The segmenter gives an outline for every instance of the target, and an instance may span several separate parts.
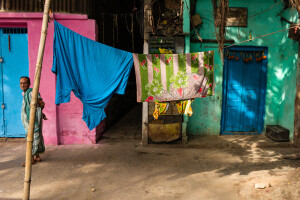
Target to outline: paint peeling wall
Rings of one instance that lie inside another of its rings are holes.
[[[294,129],[294,112],[296,84],[296,73],[297,61],[298,43],[288,38],[288,30],[240,44],[244,46],[264,46],[268,47],[268,62],[267,85],[264,126],[270,124],[279,124],[289,129],[291,140]],[[269,8],[273,5],[278,3],[273,0],[254,0],[250,2],[247,1],[229,0],[229,7],[248,7],[248,25],[246,28],[238,27],[227,27],[227,39],[232,39],[237,43],[249,39],[250,33],[253,38],[283,29],[289,28],[289,23],[281,20],[281,17],[293,22],[297,22],[297,12],[288,9],[283,11],[282,2],[272,8],[258,15],[255,15]],[[218,54],[216,54],[215,63],[215,79],[216,85],[215,92],[216,96],[200,99],[196,99],[192,106],[194,112],[193,116],[189,118],[188,127],[188,133],[194,135],[219,135],[221,127],[223,69],[223,65]],[[202,18],[203,24],[199,32],[200,36],[204,39],[215,39],[215,30],[213,20],[212,5],[211,1],[198,0],[196,6],[196,11]],[[191,43],[191,52],[217,50],[217,44],[211,44]]]
[[[47,35],[43,63],[43,67],[40,86],[39,90],[46,104],[44,112],[47,116],[48,120],[44,121],[43,132],[44,138],[46,145],[68,144],[81,143],[96,143],[96,128],[90,132],[82,118],[82,103],[72,93],[70,103],[64,104],[57,106],[55,104],[56,75],[51,72],[53,57],[53,51],[54,19],[60,23],[80,34],[89,38],[95,40],[97,34],[96,31],[96,24],[95,20],[89,20],[86,15],[66,14],[54,14],[48,25]],[[42,21],[42,13],[0,13],[0,27],[18,27],[22,25],[28,28],[28,41],[29,75],[33,82],[34,78],[35,68],[40,38]]]

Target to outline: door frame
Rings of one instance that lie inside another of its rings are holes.
[[[258,132],[225,132],[224,127],[225,129],[225,123],[226,100],[227,91],[228,69],[228,59],[224,59],[223,72],[223,79],[222,100],[222,104],[221,125],[221,135],[258,135],[262,134],[264,125],[265,111],[266,94],[267,82],[267,74],[268,54],[268,49],[267,47],[259,46],[236,46],[232,47],[229,47],[226,51],[228,50],[239,51],[264,51],[266,56],[267,56],[267,59],[263,60],[262,61],[262,72],[261,85],[259,102],[258,111]],[[225,50],[224,50],[223,54],[224,55],[225,55]]]
[[[24,57],[26,57],[26,60],[22,60],[26,62],[26,68],[21,68],[26,70],[26,73],[22,74],[18,74],[18,72],[20,73],[20,67],[17,72],[11,73],[4,72],[3,63],[6,65],[5,63],[9,63],[7,59],[8,55],[1,49],[1,52],[0,57],[4,57],[4,61],[5,62],[1,63],[1,76],[5,75],[10,78],[17,78],[14,80],[17,80],[18,84],[16,87],[19,87],[19,80],[20,76],[26,75],[29,76],[29,52],[28,45],[29,47],[28,38],[28,30],[27,26],[14,26],[12,22],[12,24],[8,24],[5,26],[1,26],[1,22],[0,25],[0,47],[4,44],[2,38],[3,36],[4,38],[6,34],[8,35],[12,35],[16,34],[17,35],[21,34],[27,36],[21,36],[27,39],[25,40],[27,41],[23,41],[26,46],[26,54],[23,53]],[[10,123],[13,122],[13,118],[11,117],[11,113],[15,113],[10,110],[9,112],[4,110],[9,109],[10,109],[11,105],[8,100],[4,98],[6,95],[5,94],[11,94],[13,93],[17,95],[18,94],[14,92],[8,93],[2,88],[0,91],[1,92],[3,93],[3,97],[0,101],[1,104],[2,100],[5,106],[5,109],[0,108],[4,112],[2,113],[1,113],[3,117],[3,133],[0,137],[23,138],[26,136],[20,117],[20,121],[18,121],[19,125],[19,126],[15,124]],[[20,128],[23,132],[14,132],[11,130],[11,126]],[[21,91],[22,90],[19,90],[20,98],[22,98]],[[2,87],[5,85],[3,81],[2,83]],[[11,82],[8,81],[7,85],[9,85]],[[11,37],[11,40],[14,40],[13,37]],[[13,48],[13,43],[11,43],[12,47]],[[23,99],[18,99],[18,101],[22,100]],[[15,53],[14,52],[12,49],[12,53]],[[19,112],[19,116],[21,117],[20,114]],[[3,30],[7,30],[6,32]],[[21,101],[21,105],[22,105],[22,101]],[[4,80],[3,78],[2,81]]]

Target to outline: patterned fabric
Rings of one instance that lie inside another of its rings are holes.
[[[169,101],[182,100],[200,97],[206,97],[214,94],[214,77],[213,73],[214,67],[214,54],[213,50],[208,52],[203,52],[183,54],[133,54],[137,86],[137,102]]]
[[[180,101],[176,103],[177,111],[178,109],[179,114],[184,114],[186,110],[186,114],[190,116],[193,114],[192,108],[190,103],[189,105],[188,102],[189,101],[193,101],[191,100],[187,100],[183,101]],[[187,106],[188,104],[188,108]]]
[[[32,155],[37,155],[44,152],[45,151],[44,138],[43,140],[42,129],[42,111],[40,107],[37,107],[35,122],[34,132],[33,141]],[[26,134],[26,138],[27,136],[29,124],[30,112],[30,104],[32,97],[32,88],[29,88],[24,94],[22,104],[21,114],[21,118]],[[39,94],[37,98],[41,98]]]
[[[155,110],[153,114],[153,116],[155,120],[158,119],[158,116],[161,115],[165,114],[168,109],[169,105],[169,103],[165,102],[155,102]]]

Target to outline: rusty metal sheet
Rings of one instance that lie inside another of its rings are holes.
[[[168,142],[173,141],[180,138],[181,134],[181,123],[164,124],[160,123],[150,123],[149,126],[149,130],[148,135],[150,140],[154,142]]]

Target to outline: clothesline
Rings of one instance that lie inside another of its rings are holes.
[[[124,94],[131,68],[134,64],[136,74],[137,94],[137,102],[173,101],[184,100],[214,95],[214,82],[213,78],[214,64],[214,51],[180,54],[135,54],[108,46],[98,42],[89,39],[67,28],[55,21],[54,24],[53,65],[52,70],[57,76],[56,83],[56,94],[55,103],[57,104],[69,102],[71,90],[79,100],[83,103],[83,119],[90,130],[96,127],[106,116],[104,109],[113,94]]]
[[[278,1],[277,3],[266,9],[260,12],[255,14],[248,17],[248,19],[259,15],[273,8],[279,4],[280,3],[282,3],[282,1]]]
[[[245,40],[231,45],[224,47],[224,49],[234,46],[250,41],[252,41],[256,39],[264,37],[280,32],[294,28],[299,27],[300,25],[300,24],[297,24],[288,28],[273,32],[263,35],[255,37],[251,39]]]
[[[234,44],[224,47],[224,49],[227,48],[238,45],[239,44],[240,44],[250,41],[260,38],[264,37],[280,32],[294,28],[298,27],[300,24],[297,24],[297,25],[284,29],[270,33],[263,35],[250,39],[239,42],[235,44]]]
[[[70,94],[71,90],[83,103],[83,119],[87,124],[90,130],[94,129],[106,116],[104,110],[113,93],[124,94],[132,64],[134,63],[137,87],[137,102],[173,101],[189,99],[214,95],[214,52],[212,51],[194,53],[178,54],[134,54],[111,47],[86,38],[55,22],[55,32],[53,49],[54,55],[52,71],[57,74],[56,95],[56,104],[65,103],[70,101]],[[247,40],[225,47],[226,48],[293,28],[298,27],[299,23],[288,28],[270,33]],[[84,55],[79,57],[75,55]]]
[[[273,8],[278,5],[278,4],[282,2],[283,1],[280,1],[270,7],[260,12],[255,14],[248,17],[248,19],[259,15]],[[193,23],[191,23],[193,27],[194,31],[195,31],[197,36],[200,41],[203,39],[200,37],[198,32],[194,26]],[[187,4],[185,1],[186,7],[187,7],[190,18],[190,20],[192,20],[191,17],[191,15]],[[204,19],[205,19],[214,23],[214,21],[210,19],[206,18],[202,16],[200,17]]]

